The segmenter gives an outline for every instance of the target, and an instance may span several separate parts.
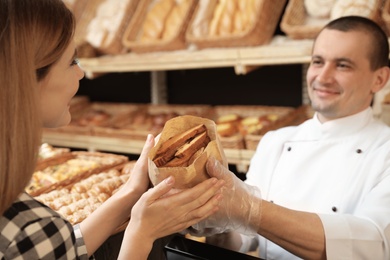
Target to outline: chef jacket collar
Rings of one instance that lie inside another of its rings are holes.
[[[357,132],[369,123],[373,118],[373,112],[371,107],[370,107],[356,114],[349,116],[329,121],[322,123],[319,121],[317,112],[314,114],[313,119],[314,132],[310,132],[314,135],[312,136],[320,139],[329,137],[333,138],[344,137],[349,136]]]

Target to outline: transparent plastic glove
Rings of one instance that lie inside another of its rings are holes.
[[[255,235],[260,224],[261,216],[261,195],[260,191],[257,187],[246,184],[214,158],[210,158],[206,166],[210,176],[225,180],[225,184],[222,190],[223,199],[219,205],[219,210],[214,214],[205,220],[196,224],[189,228],[189,233],[195,236],[209,236],[215,234],[231,231],[236,231],[242,234],[251,235],[251,236]]]

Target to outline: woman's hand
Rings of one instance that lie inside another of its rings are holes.
[[[137,250],[132,252],[149,252],[154,241],[159,238],[181,231],[215,213],[218,209],[218,204],[221,199],[221,195],[219,191],[223,185],[224,181],[213,178],[207,180],[190,189],[186,189],[179,192],[169,193],[172,189],[174,182],[174,177],[169,177],[143,194],[139,200],[132,209],[131,218],[126,230],[122,247],[129,247],[121,253],[121,256],[131,256],[130,251]]]
[[[149,152],[153,147],[155,143],[155,139],[154,139],[153,135],[149,134],[144,145],[141,153],[131,172],[130,176],[127,182],[122,186],[121,191],[128,193],[132,193],[132,196],[136,195],[138,199],[145,192],[146,192],[149,187],[148,162],[148,156]]]

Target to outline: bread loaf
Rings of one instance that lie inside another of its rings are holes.
[[[214,6],[210,6],[210,0],[199,0],[198,4],[198,8],[193,21],[192,24],[191,30],[193,36],[198,37],[204,36],[208,35],[209,29],[209,25],[213,17],[213,12]]]
[[[370,17],[371,14],[376,11],[375,9],[379,0],[338,0],[334,5],[331,11],[331,15],[330,15],[332,20],[343,16],[354,15],[362,16],[366,17]]]
[[[304,3],[305,8],[308,15],[315,18],[329,18],[332,9],[337,0],[305,0]]]
[[[219,0],[219,1],[214,11],[213,17],[210,23],[208,32],[209,34],[209,36],[214,36],[219,34],[219,25],[226,6],[228,0]]]
[[[184,20],[189,7],[191,3],[191,0],[177,0],[165,23],[162,39],[169,39],[175,36],[178,32]]]
[[[236,0],[229,0],[231,1],[227,1],[223,12],[221,16],[220,21],[218,25],[218,35],[219,35],[223,36],[232,34],[232,33],[234,29],[234,17],[236,12],[238,8],[237,5]]]
[[[116,39],[116,37],[120,37],[116,33],[122,27],[122,22],[125,18],[126,14],[127,6],[130,5],[132,0],[105,0],[97,7],[96,14],[89,24],[87,28],[86,41],[92,46],[97,49],[105,49],[109,47]]]
[[[239,33],[243,32],[253,25],[256,20],[257,11],[259,8],[260,0],[219,0],[214,10],[213,16],[211,21],[209,25],[208,36],[225,36]]]
[[[164,28],[165,23],[168,16],[174,6],[175,2],[174,0],[156,0],[152,5],[150,10],[148,12],[142,27],[140,41],[145,42],[155,41],[161,38]]]

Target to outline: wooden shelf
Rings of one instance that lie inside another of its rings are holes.
[[[125,54],[112,56],[108,55],[94,58],[90,58],[80,59],[80,63],[88,78],[93,78],[101,74],[107,73],[126,72],[149,71],[153,73],[160,71],[207,68],[234,67],[236,74],[245,74],[260,66],[271,65],[300,64],[310,63],[313,40],[293,40],[283,36],[275,36],[269,44],[260,46],[251,47],[229,48],[212,48],[200,50],[196,50],[193,46],[189,46],[186,50],[163,52],[158,52],[138,54],[129,52]],[[45,133],[43,136],[43,141],[56,146],[79,148],[94,151],[98,150],[103,151],[133,154],[140,154],[144,142],[117,138],[53,133]],[[253,155],[254,151],[247,150],[225,149],[225,153],[229,163],[236,165],[239,172],[246,172],[248,166]],[[161,89],[161,84],[157,84],[157,89]]]
[[[141,54],[131,53],[113,56],[104,56],[93,58],[80,59],[80,63],[87,77],[93,77],[96,73],[119,72],[152,71],[159,71],[189,69],[225,67],[234,67],[237,74],[245,74],[256,66],[271,65],[296,64],[308,63],[311,59],[310,55],[313,41],[311,40],[292,40],[284,36],[276,36],[269,44],[255,47],[225,48],[212,48],[200,50],[194,50],[191,46],[185,50],[162,52],[147,53]]]
[[[77,134],[44,132],[42,142],[47,143],[54,146],[84,149],[91,151],[113,152],[131,154],[140,154],[144,145],[144,141],[140,141],[121,138],[93,136],[89,136]],[[224,151],[228,161],[230,164],[234,164],[244,172],[249,165],[250,160],[253,155],[254,151],[233,149],[225,149]]]

